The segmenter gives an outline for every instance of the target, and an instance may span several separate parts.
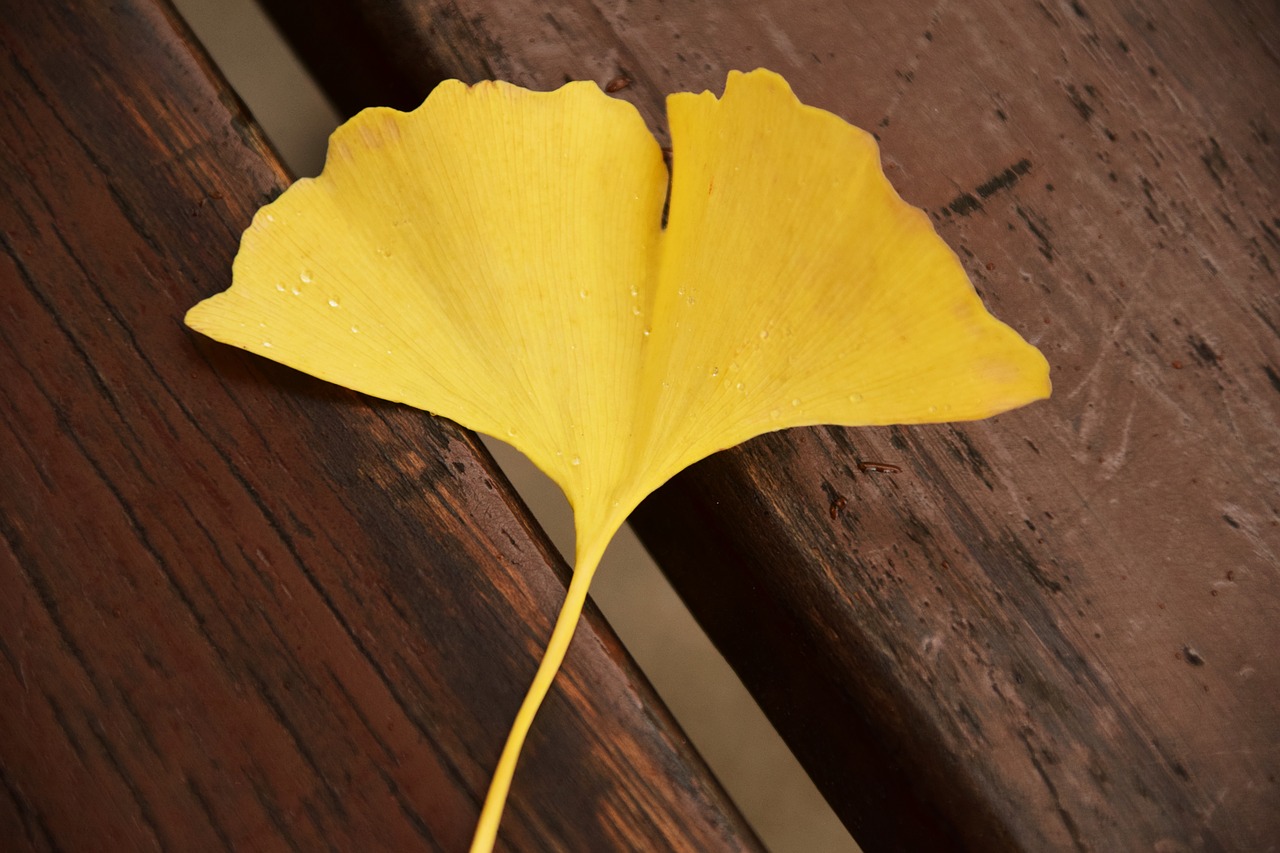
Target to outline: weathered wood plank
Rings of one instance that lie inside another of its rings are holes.
[[[621,93],[660,127],[662,92],[721,87],[726,70],[764,65],[786,73],[800,96],[878,132],[889,173],[905,197],[930,211],[995,312],[1043,347],[1054,368],[1055,399],[983,424],[906,429],[810,430],[769,437],[713,459],[676,479],[637,513],[637,526],[673,581],[865,846],[894,849],[925,823],[977,849],[1271,849],[1280,834],[1280,500],[1280,310],[1275,269],[1280,263],[1278,116],[1280,15],[1273,3],[1034,2],[729,4],[461,2],[333,3],[356,12],[363,32],[423,96],[441,74],[552,87],[567,79],[631,80]],[[330,75],[361,57],[321,38],[302,48],[324,56]],[[883,459],[904,467],[896,476],[859,471],[858,459]],[[270,0],[287,31],[303,5]]]
[[[566,570],[472,436],[418,412],[371,401],[200,338],[182,327],[181,315],[198,299],[225,287],[238,238],[254,210],[289,182],[256,130],[165,5],[135,0],[120,3],[0,4],[0,520],[0,848],[13,849],[464,849],[491,771],[564,594]],[[570,662],[532,734],[503,827],[504,844],[530,850],[617,848],[756,849],[753,837],[599,616],[593,611],[581,627]]]

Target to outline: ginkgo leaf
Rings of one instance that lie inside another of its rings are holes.
[[[515,445],[563,488],[574,510],[578,534],[574,578],[546,655],[504,750],[473,849],[491,846],[520,744],[566,650],[594,570],[612,535],[643,497],[694,461],[768,431],[809,424],[875,425],[984,418],[1049,395],[1048,367],[1041,353],[986,311],[957,260],[922,212],[901,200],[882,173],[874,139],[832,114],[800,104],[782,77],[760,70],[730,74],[724,95],[678,93],[668,98],[673,167],[667,226],[662,224],[668,177],[660,149],[636,110],[585,82],[540,94],[503,83],[442,83],[418,110],[367,109],[334,133],[322,176],[298,182],[259,212],[243,238],[230,289],[193,307],[186,323],[203,333],[364,393],[424,409]]]

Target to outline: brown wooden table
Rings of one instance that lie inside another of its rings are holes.
[[[1280,11],[1270,2],[1216,2],[730,3],[268,2],[272,14],[344,110],[379,102],[410,108],[442,77],[501,78],[545,88],[569,79],[615,80],[657,128],[665,91],[722,87],[726,70],[764,65],[786,74],[801,97],[877,132],[895,186],[932,215],[995,313],[1038,343],[1054,367],[1054,399],[982,424],[771,435],[697,465],[643,505],[635,521],[649,548],[867,849],[1270,850],[1280,843],[1280,126]],[[3,20],[4,337],[3,578],[0,832],[38,847],[147,846],[458,846],[562,590],[564,571],[471,438],[444,424],[345,393],[192,338],[177,323],[186,305],[225,286],[228,259],[253,207],[285,184],[253,127],[163,10],[138,0],[108,14],[89,4],[42,12],[9,0]],[[503,835],[515,849],[750,846],[753,841],[594,613],[531,740]],[[896,476],[860,471],[867,458],[901,465]]]

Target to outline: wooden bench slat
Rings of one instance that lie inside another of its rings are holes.
[[[539,658],[568,573],[474,436],[415,411],[363,398],[196,336],[180,323],[188,306],[227,285],[238,237],[255,209],[289,182],[256,130],[167,5],[134,0],[120,3],[2,4],[0,35],[0,561],[0,825],[5,849],[464,849],[505,734]],[[519,849],[758,849],[758,843],[597,612],[583,622],[568,664],[531,736],[503,826],[502,844]]]
[[[784,4],[527,4],[475,0],[381,3],[268,1],[286,34],[327,7],[343,10],[422,97],[440,76],[492,77],[548,89],[568,79],[630,79],[627,97],[659,128],[664,92],[721,88],[726,70],[766,65],[787,74],[800,96],[879,133],[890,175],[905,197],[929,210],[995,312],[1042,346],[1054,367],[1055,399],[986,424],[905,429],[811,430],[772,436],[712,459],[673,481],[635,515],[640,535],[864,846],[895,850],[934,832],[976,849],[1264,849],[1280,835],[1279,587],[1280,344],[1277,116],[1275,55],[1280,26],[1274,4],[1083,2],[1020,5],[992,0],[927,9],[893,2]],[[338,34],[311,33],[299,52],[324,59],[323,80],[362,62]],[[859,458],[901,464],[898,476],[860,472]],[[346,107],[381,102],[381,89],[372,86]]]

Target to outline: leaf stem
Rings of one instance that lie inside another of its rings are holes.
[[[603,554],[604,546],[595,546],[587,553],[579,553],[569,587],[542,659],[510,730],[484,802],[470,849],[471,853],[490,853],[495,843],[499,825],[522,747],[535,717],[564,659],[584,606],[589,586]]]

